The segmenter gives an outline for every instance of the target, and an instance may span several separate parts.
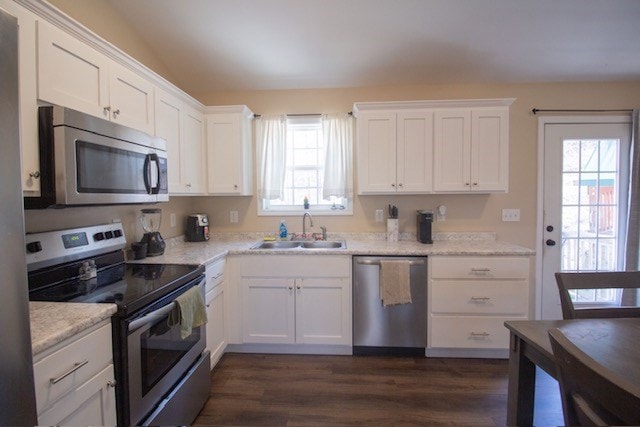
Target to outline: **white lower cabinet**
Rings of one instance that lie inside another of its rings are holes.
[[[113,366],[111,325],[109,319],[98,326],[68,339],[43,353],[34,356],[34,378],[38,419],[39,425],[116,425],[115,382]]]
[[[488,356],[506,355],[509,344],[509,334],[503,323],[508,320],[526,320],[529,316],[529,259],[525,257],[500,257],[496,256],[476,257],[430,257],[430,277],[428,289],[428,341],[427,356],[482,356],[482,350]]]
[[[224,276],[226,261],[222,259],[206,265],[206,271],[205,300],[207,316],[208,321],[206,325],[206,348],[211,352],[211,369],[213,369],[224,353],[227,345],[226,323],[225,312],[225,283]]]
[[[242,342],[246,344],[301,344],[350,346],[352,341],[351,298],[351,269],[350,256],[295,256],[267,255],[265,256],[246,256],[242,258],[241,279]]]

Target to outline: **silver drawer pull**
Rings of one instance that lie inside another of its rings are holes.
[[[486,332],[471,332],[470,335],[473,338],[486,338],[490,336],[490,334]]]
[[[471,268],[471,273],[476,274],[485,274],[490,272],[492,270],[489,268]]]
[[[58,377],[56,378],[51,378],[50,381],[51,384],[56,384],[65,378],[78,370],[89,363],[89,360],[85,360],[81,362],[76,362],[73,367],[69,369],[69,370]]]
[[[489,297],[472,297],[469,299],[473,302],[487,302],[491,300],[491,298]]]

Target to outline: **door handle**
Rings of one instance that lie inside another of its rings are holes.
[[[547,239],[545,243],[546,243],[547,246],[555,246],[556,244],[555,240],[549,239]]]

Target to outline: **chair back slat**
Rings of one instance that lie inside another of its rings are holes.
[[[625,271],[611,272],[568,273],[555,273],[556,280],[559,291],[561,306],[564,319],[585,318],[609,318],[632,317],[640,317],[640,281],[640,272],[636,271],[629,272]],[[576,290],[588,290],[590,289],[621,289],[625,292],[635,293],[635,304],[626,306],[612,306],[577,308],[570,295],[569,291]]]

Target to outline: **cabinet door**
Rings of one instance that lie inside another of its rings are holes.
[[[224,298],[224,282],[206,294],[206,308],[208,321],[206,325],[206,345],[211,354],[211,369],[213,369],[224,352],[226,345]]]
[[[180,101],[162,91],[156,90],[155,97],[155,135],[167,140],[168,172],[168,186],[170,194],[178,193],[182,192],[184,186],[181,181],[181,139],[180,131],[181,127],[181,105]]]
[[[20,129],[21,151],[22,175],[21,179],[22,187],[25,196],[40,196],[40,175],[37,107],[36,38],[36,16],[12,1],[4,1],[0,2],[0,8],[18,19],[18,59],[20,114]]]
[[[204,162],[204,124],[202,114],[190,108],[186,108],[183,112],[182,116],[181,139],[181,162],[180,167],[186,194],[203,194],[205,189]]]
[[[38,419],[39,425],[63,425],[86,426],[92,425],[107,426],[116,424],[116,411],[113,364],[110,364],[103,370],[77,388],[71,391],[51,407],[39,414]]]
[[[433,161],[433,113],[415,112],[397,113],[397,192],[416,193],[426,193],[432,191]]]
[[[38,58],[37,65],[38,87],[38,98],[45,101],[63,106],[102,118],[109,119],[109,114],[105,108],[109,106],[108,91],[108,73],[109,61],[107,57],[61,30],[56,28],[49,24],[39,21],[37,25],[38,35]]]
[[[242,279],[242,289],[243,339],[244,343],[291,344],[295,342],[295,312],[294,279],[251,279]]]
[[[358,194],[396,194],[396,142],[397,138],[396,131],[396,112],[364,113],[358,120],[358,151],[357,155],[358,161]]]
[[[351,321],[351,290],[350,281],[345,278],[339,279],[295,279],[296,307],[296,342],[306,344],[351,345],[352,326]]]
[[[226,195],[239,195],[243,187],[241,154],[242,150],[242,140],[241,117],[237,114],[215,114],[207,117],[207,142],[208,168],[208,190],[209,194]]]
[[[153,119],[153,109],[154,105],[153,98],[153,86],[150,82],[119,64],[111,61],[109,71],[109,100],[111,119],[113,121],[142,131],[151,134],[154,132]]]
[[[508,108],[501,109],[495,109],[473,110],[472,115],[472,130],[471,167],[472,187],[473,191],[508,191]]]
[[[470,173],[471,145],[471,111],[467,109],[459,110],[443,110],[435,112],[434,125],[434,179],[433,186],[435,191],[445,191],[455,192],[470,191],[471,186]]]

